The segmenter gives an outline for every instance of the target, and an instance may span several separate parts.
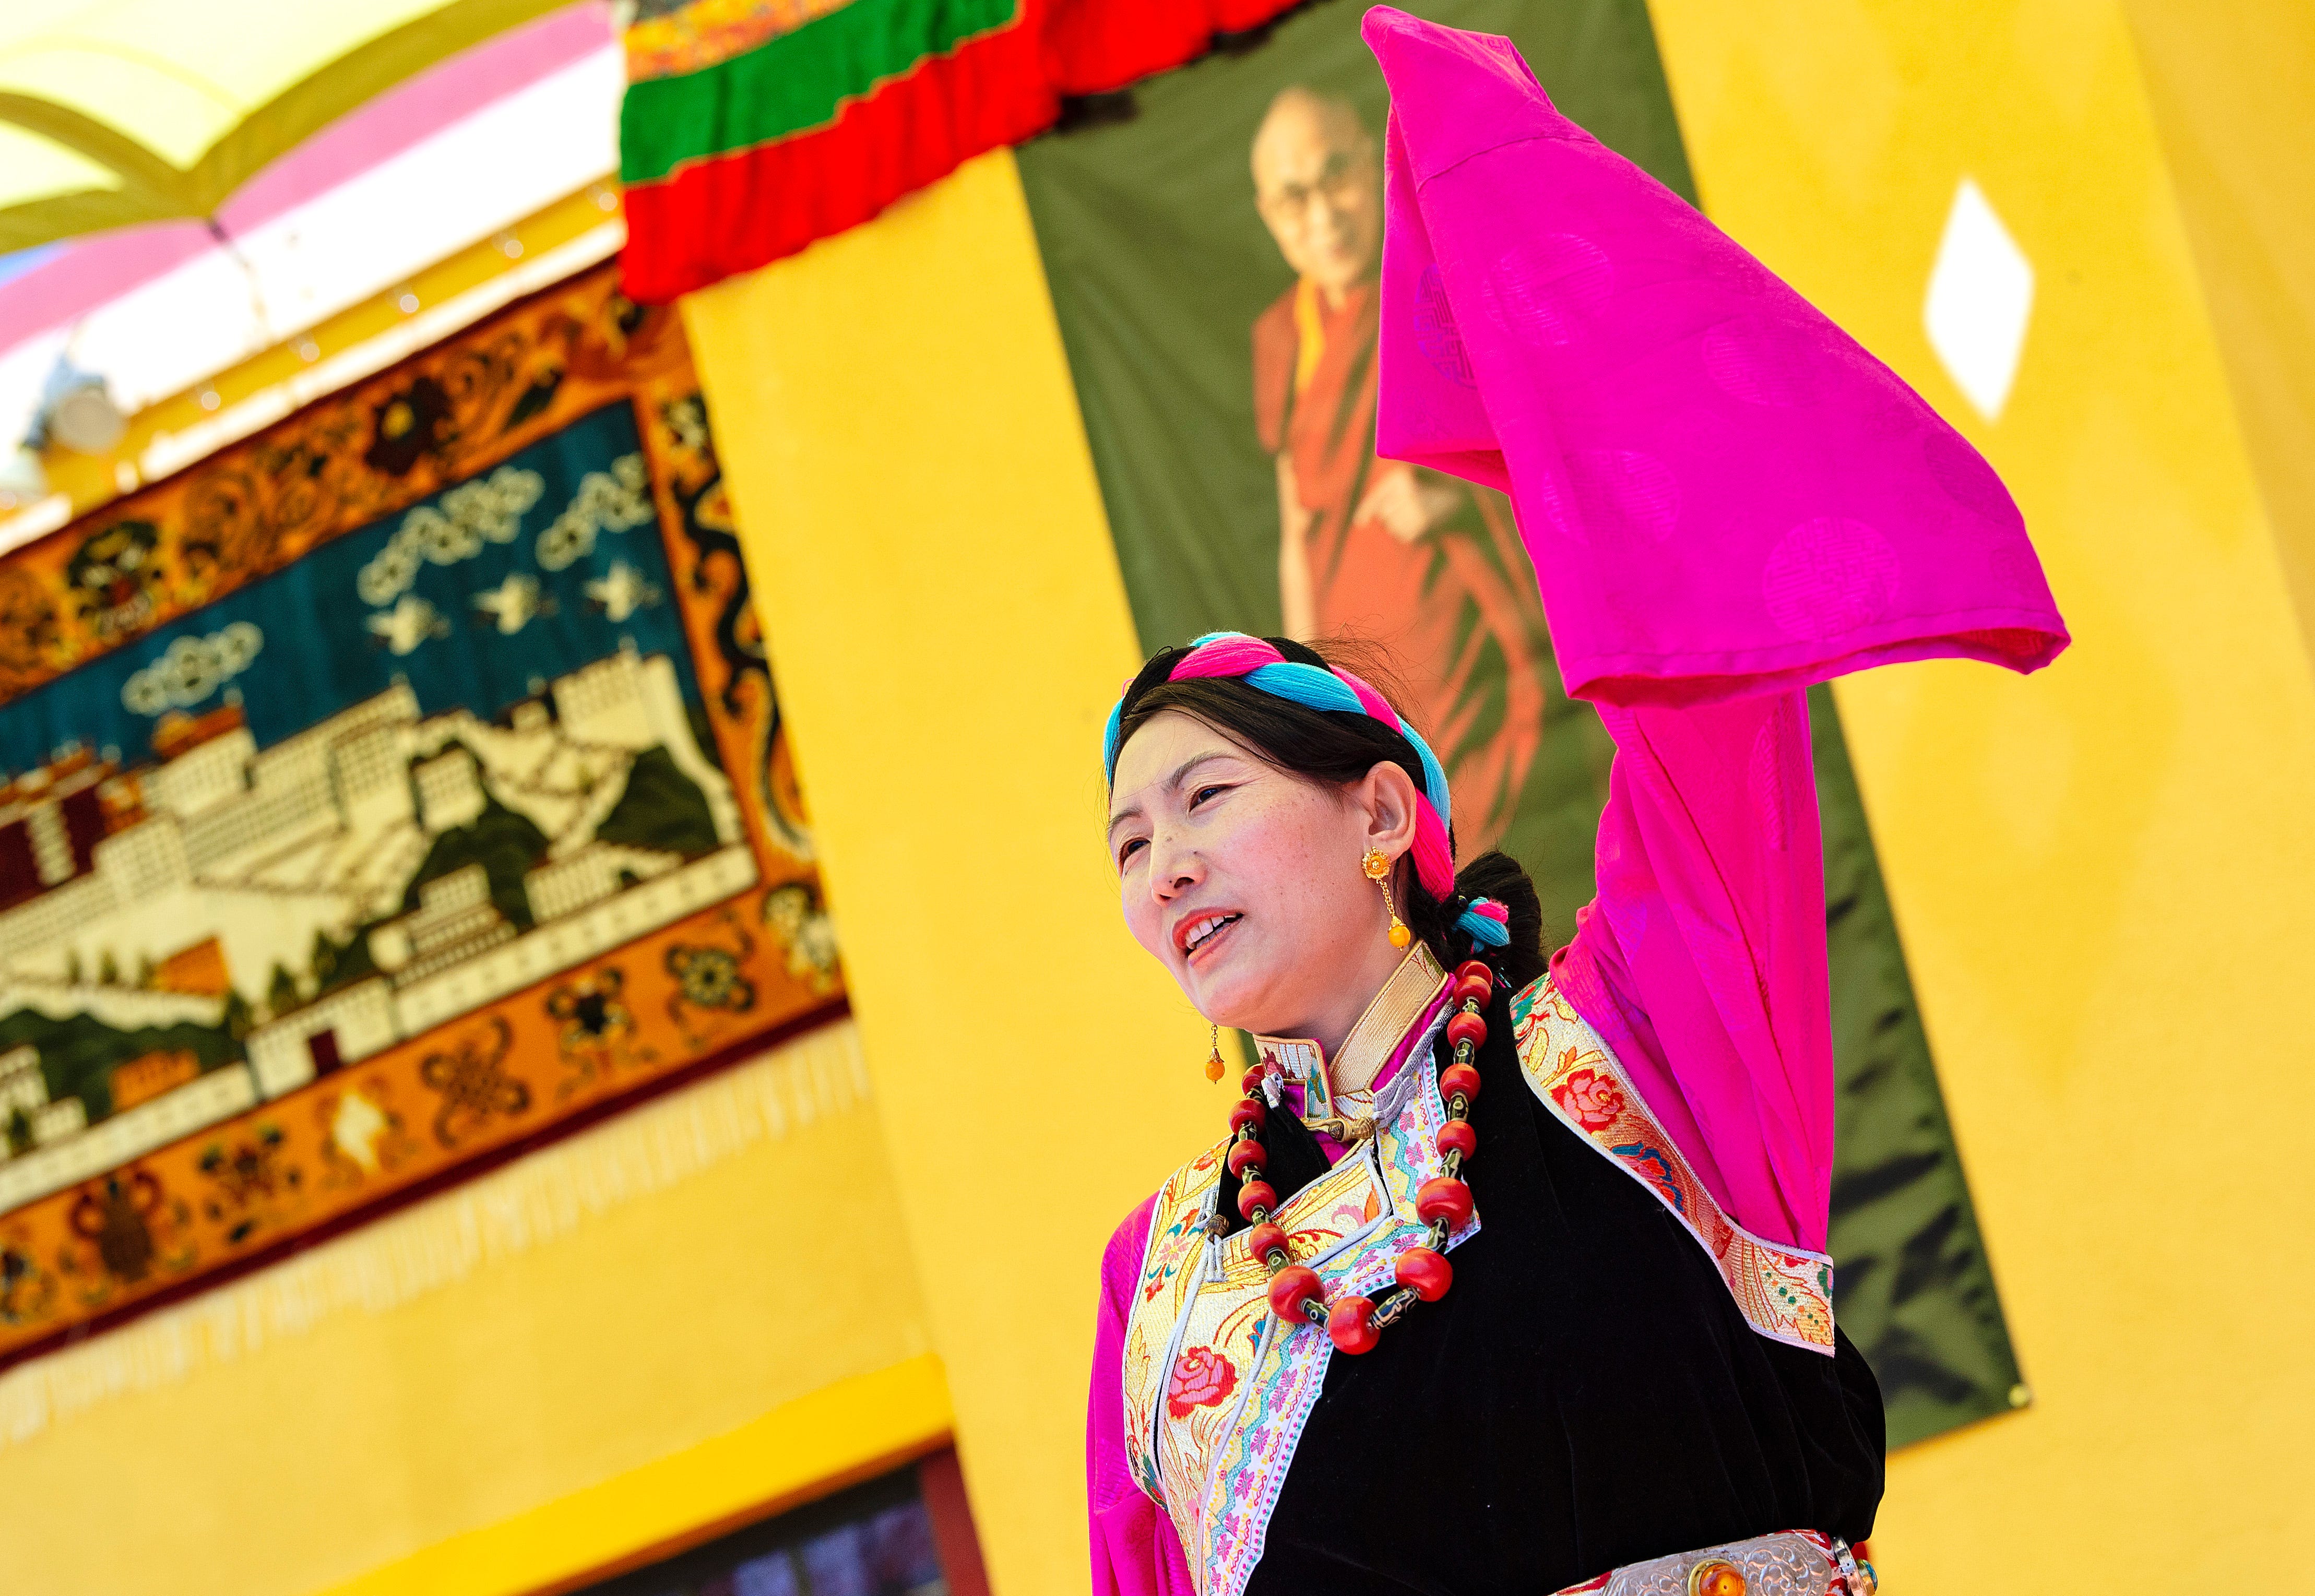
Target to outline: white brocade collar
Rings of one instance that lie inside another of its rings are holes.
[[[1333,1119],[1357,1120],[1371,1117],[1376,1080],[1403,1055],[1411,1039],[1429,1016],[1446,985],[1447,974],[1424,942],[1417,940],[1352,1028],[1331,1063],[1319,1042],[1309,1039],[1257,1035],[1253,1039],[1261,1069],[1280,1086],[1298,1086],[1302,1091],[1301,1117],[1307,1122]]]

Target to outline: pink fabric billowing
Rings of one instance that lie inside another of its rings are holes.
[[[1124,1335],[1147,1246],[1155,1194],[1140,1205],[1113,1235],[1102,1261],[1102,1295],[1089,1394],[1087,1462],[1094,1596],[1192,1596],[1194,1588],[1177,1533],[1168,1515],[1133,1481],[1124,1440],[1122,1379]]]
[[[1377,6],[1363,28],[1390,87],[1377,432],[1381,452],[1509,491],[1534,565],[1569,694],[1609,704],[1689,704],[1754,695],[1896,660],[1960,654],[2030,670],[2053,659],[2067,638],[2014,505],[1992,469],[1900,379],[1678,197],[1557,112],[1509,40],[1442,27]]]
[[[1833,1110],[1821,852],[1804,687],[1874,664],[1934,656],[1969,656],[2029,671],[2053,660],[2069,641],[2015,507],[1992,469],[1907,386],[1683,201],[1557,112],[1509,40],[1442,27],[1377,6],[1363,29],[1390,87],[1378,414],[1379,451],[1510,492],[1569,693],[1595,703],[1619,749],[1598,842],[1598,898],[1554,966],[1563,991],[1616,1051],[1657,1116],[1732,1216],[1766,1238],[1822,1251],[1827,1228]]]

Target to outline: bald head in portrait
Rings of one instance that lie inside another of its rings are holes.
[[[1262,444],[1276,462],[1280,524],[1280,587],[1285,632],[1302,640],[1352,634],[1386,643],[1406,673],[1418,724],[1431,736],[1455,788],[1459,850],[1467,858],[1492,844],[1512,817],[1541,741],[1549,648],[1531,571],[1503,495],[1374,455],[1379,269],[1383,229],[1381,164],[1375,134],[1349,100],[1296,84],[1273,98],[1251,143],[1250,164],[1256,209],[1296,280],[1258,320],[1254,330],[1255,412]]]

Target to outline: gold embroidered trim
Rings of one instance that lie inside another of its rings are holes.
[[[1365,1093],[1445,982],[1446,974],[1427,945],[1417,940],[1352,1028],[1331,1062],[1318,1042],[1309,1039],[1255,1036],[1256,1051],[1266,1059],[1273,1057],[1291,1079],[1305,1083],[1305,1114],[1323,1117],[1334,1115],[1333,1096]],[[1323,1095],[1310,1092],[1312,1077],[1325,1086]]]
[[[1602,1039],[1574,1010],[1547,974],[1512,999],[1513,1034],[1524,1077],[1548,1110],[1660,1199],[1705,1247],[1749,1325],[1766,1337],[1830,1354],[1834,1349],[1832,1261],[1824,1255],[1770,1242],[1744,1229],[1729,1218],[1654,1118]]]
[[[1266,1525],[1310,1410],[1320,1392],[1333,1348],[1323,1329],[1277,1321],[1267,1305],[1268,1269],[1251,1255],[1247,1231],[1211,1241],[1206,1225],[1217,1201],[1225,1141],[1166,1182],[1153,1210],[1143,1273],[1129,1312],[1122,1372],[1126,1441],[1132,1476],[1173,1521],[1200,1596],[1237,1596],[1261,1555]],[[1442,1167],[1435,1141],[1445,1113],[1428,1053],[1417,1059],[1393,1114],[1322,1176],[1285,1201],[1276,1218],[1293,1259],[1317,1270],[1326,1299],[1388,1290],[1398,1255],[1423,1238],[1426,1228],[1415,1211],[1415,1192]],[[1448,1237],[1450,1250],[1478,1231],[1476,1215]]]

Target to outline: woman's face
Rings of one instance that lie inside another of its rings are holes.
[[[1366,848],[1379,847],[1396,862],[1413,838],[1413,784],[1396,764],[1384,763],[1349,787],[1325,786],[1280,770],[1188,714],[1166,710],[1145,723],[1122,749],[1113,785],[1109,844],[1120,873],[1123,913],[1135,938],[1170,971],[1202,1014],[1216,1023],[1258,1033],[1318,1036],[1336,1043],[1402,957],[1388,940],[1388,918],[1380,891],[1360,868]]]

